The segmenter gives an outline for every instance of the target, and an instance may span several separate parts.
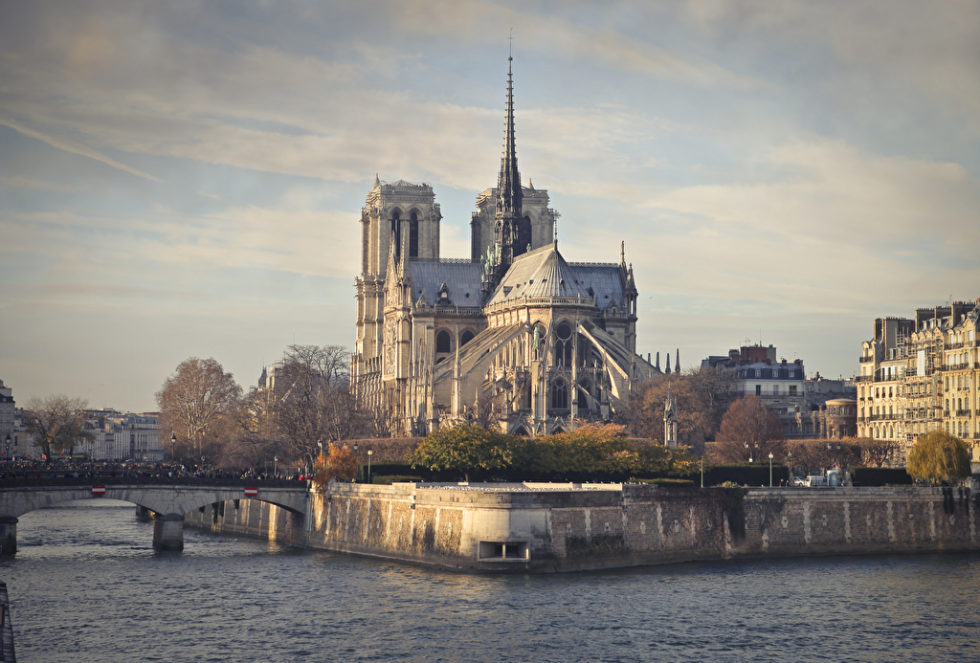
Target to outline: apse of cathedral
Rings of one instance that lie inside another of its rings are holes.
[[[658,375],[659,369],[636,354],[636,290],[632,267],[627,265],[622,245],[618,263],[570,263],[561,255],[555,235],[556,212],[549,207],[548,191],[522,185],[516,155],[512,62],[509,58],[506,99],[504,149],[497,186],[479,193],[471,220],[471,257],[451,260],[439,257],[441,212],[430,185],[376,179],[361,214],[362,268],[355,282],[357,307],[356,338],[352,362],[352,385],[359,400],[384,419],[392,435],[422,435],[446,425],[467,421],[517,434],[540,434],[571,430],[583,421],[607,421],[626,404],[637,381]]]

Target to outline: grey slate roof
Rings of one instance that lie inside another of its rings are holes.
[[[612,305],[622,306],[624,287],[621,267],[615,264],[585,263],[567,263],[554,244],[550,243],[517,257],[491,298],[492,304],[520,299],[524,297],[581,297],[588,300],[594,297],[597,308],[604,309]]]
[[[613,305],[622,307],[624,288],[621,266],[611,263],[567,263],[553,242],[517,257],[491,298],[489,303],[512,301],[527,297],[539,298],[580,296],[587,300],[595,298],[596,307],[601,310]],[[458,306],[481,306],[482,264],[467,260],[411,260],[408,264],[410,278],[413,286],[412,299],[417,302],[421,295],[427,305],[432,306],[438,302],[440,286],[445,282],[452,305]]]
[[[571,267],[575,273],[580,287],[587,296],[590,291],[595,295],[597,308],[604,309],[612,305],[623,306],[624,285],[620,266],[615,264],[599,264],[593,263],[581,264],[571,263]]]
[[[435,305],[442,283],[447,284],[450,301],[457,306],[481,306],[482,266],[478,263],[468,261],[432,260],[411,260],[408,264],[413,289],[412,300],[417,301],[422,294],[427,305]]]
[[[490,300],[490,304],[496,304],[528,297],[540,298],[561,297],[588,297],[578,285],[576,275],[554,245],[550,243],[515,258],[510,268],[505,274]]]

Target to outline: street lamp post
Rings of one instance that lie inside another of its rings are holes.
[[[769,488],[773,487],[773,473],[772,464],[774,456],[772,452],[769,452],[768,456],[769,462]]]
[[[355,456],[356,461],[357,459],[357,470],[355,474],[354,482],[356,483],[358,479],[359,470],[360,464],[359,466],[358,444],[356,440],[353,445],[353,449]]]
[[[372,449],[367,450],[368,461],[368,465],[367,482],[372,484],[371,466],[371,462],[373,453]]]
[[[12,438],[9,432],[4,439],[4,444],[5,460],[11,460],[11,446]]]
[[[170,439],[171,455],[171,463],[173,463],[175,459],[175,445],[177,440],[176,436],[173,431]]]
[[[278,455],[274,456],[274,478],[278,478]]]

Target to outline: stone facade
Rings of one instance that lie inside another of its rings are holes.
[[[980,299],[972,303],[956,302],[951,305],[917,310],[914,318],[885,318],[875,320],[874,337],[862,344],[858,382],[858,436],[894,441],[900,445],[904,456],[919,436],[934,430],[943,430],[965,440],[971,445],[974,463],[980,463],[980,310]]]
[[[505,129],[505,146],[497,186],[480,193],[470,222],[471,255],[463,260],[440,257],[440,211],[431,186],[400,181],[389,183],[376,178],[361,215],[362,267],[355,283],[357,305],[355,346],[352,356],[352,386],[358,399],[385,420],[392,435],[423,435],[446,423],[473,421],[514,433],[539,434],[574,428],[579,420],[608,420],[628,399],[636,380],[654,376],[660,371],[636,354],[636,290],[633,273],[621,248],[619,263],[568,263],[560,253],[555,235],[556,212],[550,208],[547,190],[522,185],[517,167],[512,78],[509,69]]]
[[[86,410],[85,431],[91,436],[90,440],[79,441],[74,448],[75,455],[88,457],[92,460],[115,460],[162,461],[170,450],[165,451],[161,442],[158,413],[123,413],[110,409]],[[43,450],[35,441],[22,412],[18,410],[14,420],[12,436],[11,455],[15,458],[41,458]]]

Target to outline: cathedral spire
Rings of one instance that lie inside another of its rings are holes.
[[[508,76],[504,141],[504,149],[498,181],[497,213],[498,217],[503,214],[512,218],[519,218],[522,214],[522,192],[516,154],[516,144],[514,120],[512,56],[508,56]]]
[[[515,257],[523,253],[529,248],[531,240],[529,223],[525,220],[522,209],[522,187],[517,162],[514,123],[512,56],[509,56],[504,143],[504,152],[498,177],[494,231],[495,261],[492,279],[496,284],[510,267]]]

